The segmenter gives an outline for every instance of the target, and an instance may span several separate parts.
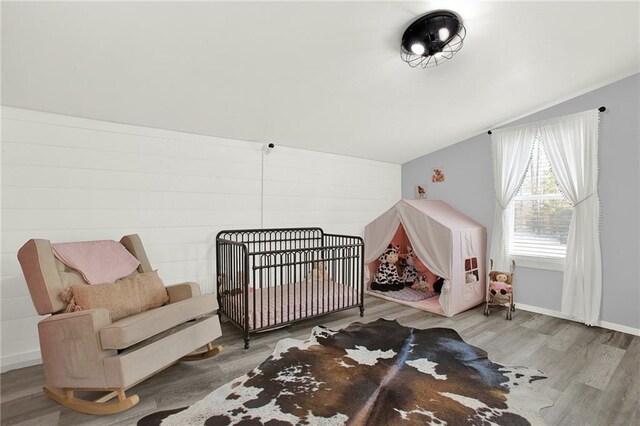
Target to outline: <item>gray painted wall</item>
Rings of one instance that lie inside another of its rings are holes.
[[[604,106],[608,108],[600,117],[599,158],[599,194],[601,202],[601,241],[603,260],[603,295],[601,309],[601,320],[640,329],[640,125],[640,73],[629,77],[513,122],[508,125],[537,121]],[[443,200],[486,226],[491,236],[494,206],[493,195],[493,179],[489,136],[485,133],[406,163],[402,167],[402,198],[413,198],[414,184],[426,183],[428,198]],[[518,267],[516,302],[559,311],[561,304],[562,272]],[[444,183],[430,183],[431,171],[434,167],[443,167],[446,179]]]

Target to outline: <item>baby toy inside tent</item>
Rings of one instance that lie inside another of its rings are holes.
[[[484,302],[486,286],[486,229],[479,224],[442,201],[430,200],[402,200],[366,226],[364,234],[365,244],[365,272],[367,276],[367,290],[370,294],[420,309],[449,317]],[[380,264],[379,258],[388,248],[390,244],[399,246],[400,256],[406,255],[411,247],[415,255],[414,261],[419,276],[423,276],[432,285],[440,277],[444,280],[440,293],[419,301],[399,300],[393,297],[393,292],[383,293],[371,290],[371,285]]]

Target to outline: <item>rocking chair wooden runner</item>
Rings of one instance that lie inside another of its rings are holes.
[[[490,271],[488,274],[488,279],[486,293],[484,315],[489,316],[492,308],[497,307],[507,307],[506,317],[507,321],[512,319],[512,314],[515,310],[514,297],[514,288],[513,281],[515,272],[516,264],[514,260],[512,260],[510,272],[497,271],[493,270],[493,260],[490,258]],[[497,291],[495,295],[491,291],[491,284],[499,274],[504,274],[507,278],[506,284],[509,289],[504,295]]]
[[[128,409],[140,402],[137,395],[126,396],[125,391],[158,372],[177,362],[201,360],[214,356],[222,350],[221,346],[213,346],[212,341],[221,335],[219,319],[215,312],[218,307],[214,294],[201,294],[197,283],[183,283],[166,287],[170,301],[162,306],[112,322],[110,311],[106,309],[92,309],[64,314],[66,304],[58,295],[68,286],[86,284],[82,276],[59,261],[54,255],[49,240],[29,240],[17,253],[35,308],[40,315],[52,314],[38,324],[40,345],[46,382],[44,393],[53,400],[70,409],[89,414],[114,414]],[[152,269],[138,235],[126,235],[119,241],[140,263],[137,273],[151,272]],[[80,399],[76,391],[105,391],[104,395],[94,400]]]

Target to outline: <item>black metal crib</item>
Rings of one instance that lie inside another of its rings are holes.
[[[360,307],[360,316],[364,314],[364,244],[362,238],[355,236],[327,234],[320,228],[276,228],[278,229],[225,230],[217,233],[216,244],[217,295],[220,313],[244,332],[245,349],[249,347],[250,334],[284,326],[303,320],[356,307]]]

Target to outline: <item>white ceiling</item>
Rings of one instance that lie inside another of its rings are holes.
[[[244,140],[269,142],[302,148],[401,163],[459,141],[507,121],[640,71],[640,2],[460,2],[424,1],[420,2],[289,2],[103,3],[87,2],[2,4],[2,103],[10,106]],[[418,16],[440,7],[455,10],[463,19],[468,32],[464,47],[451,61],[432,69],[412,69],[400,59],[399,48],[402,31]]]

